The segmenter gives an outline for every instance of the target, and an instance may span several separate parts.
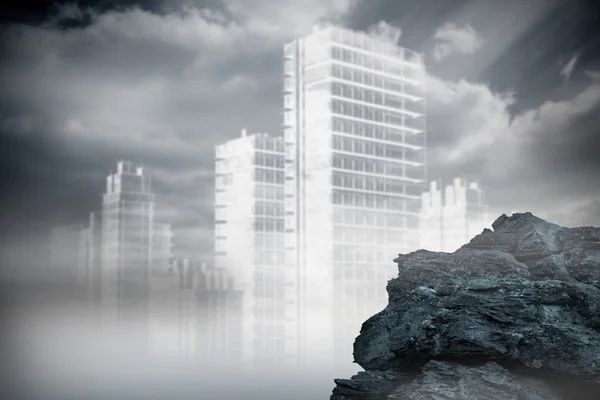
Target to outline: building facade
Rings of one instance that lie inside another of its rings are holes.
[[[425,132],[424,67],[421,55],[399,47],[391,40],[330,26],[316,29],[312,34],[284,46],[284,135],[286,160],[285,183],[286,205],[286,265],[297,273],[295,284],[299,344],[298,355],[306,356],[309,347],[321,361],[327,349],[335,348],[334,358],[349,363],[353,340],[365,319],[381,309],[387,301],[386,281],[398,273],[392,261],[398,253],[414,250],[419,246],[418,221],[421,194],[426,179],[425,152]]]
[[[198,330],[198,354],[202,359],[210,360],[214,365],[223,366],[233,365],[238,367],[241,363],[240,357],[244,355],[247,344],[245,337],[247,333],[243,304],[244,298],[244,292],[236,285],[234,276],[228,269],[212,267],[206,263],[201,263],[195,274],[196,313],[200,326]]]
[[[155,196],[151,189],[150,177],[143,168],[132,163],[122,161],[117,164],[117,171],[107,177],[106,192],[103,196],[102,215],[102,300],[103,306],[120,314],[130,311],[135,314],[139,312],[143,315],[147,312],[150,289],[150,281],[152,258],[152,236],[154,221],[154,212]]]
[[[421,238],[421,248],[433,251],[453,252],[468,242],[475,236],[491,225],[488,214],[488,208],[485,202],[483,189],[479,180],[465,177],[458,177],[453,180],[452,184],[442,187],[441,182],[431,182],[428,191],[422,194],[422,206],[420,214]]]
[[[171,257],[166,267],[153,268],[151,306],[150,321],[150,344],[151,352],[155,354],[180,357],[195,357],[198,353],[201,321],[199,317],[196,295],[195,271],[200,269],[199,263],[186,258]]]
[[[99,303],[101,296],[101,271],[102,227],[101,213],[97,212],[92,212],[89,216],[88,226],[80,228],[78,266],[78,280],[80,287],[88,300],[94,303]]]
[[[248,135],[244,129],[241,137],[216,147],[215,208],[215,268],[232,271],[239,289],[243,291],[244,323],[246,342],[244,348],[245,360],[256,366],[266,363],[271,365],[275,361],[283,363],[288,361],[290,348],[295,348],[294,338],[286,335],[286,318],[290,313],[286,301],[286,283],[289,279],[284,263],[284,152],[283,139],[265,134]]]
[[[152,252],[151,256],[152,266],[152,271],[160,272],[168,270],[171,266],[172,254],[172,241],[173,235],[171,225],[167,223],[160,223],[154,222],[152,229]]]

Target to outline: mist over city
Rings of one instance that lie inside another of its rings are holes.
[[[600,386],[600,352],[600,231],[600,162],[600,7],[588,0],[244,0],[152,1],[7,2],[0,7],[1,24],[0,205],[0,244],[2,397],[36,399],[433,399],[436,389],[453,398],[477,398],[502,391],[505,399],[592,399]],[[455,387],[438,377],[456,377]]]

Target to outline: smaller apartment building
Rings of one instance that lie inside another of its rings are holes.
[[[294,338],[289,336],[286,327],[286,320],[290,312],[286,307],[286,283],[290,278],[284,264],[284,148],[282,138],[263,134],[247,134],[245,129],[240,137],[216,147],[215,176],[215,268],[230,270],[237,285],[243,292],[244,328],[248,334],[244,349],[246,360],[254,364],[286,362]]]

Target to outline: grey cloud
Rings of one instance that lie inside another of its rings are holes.
[[[440,78],[458,80],[462,78],[472,81],[481,81],[489,83],[494,86],[494,90],[505,91],[517,86],[522,87],[527,80],[537,81],[540,75],[545,75],[549,70],[548,65],[536,65],[538,59],[547,57],[551,53],[552,61],[556,60],[556,53],[553,48],[556,42],[554,35],[559,26],[546,26],[546,20],[555,15],[559,6],[564,5],[563,0],[533,0],[525,2],[518,0],[507,0],[500,2],[486,0],[461,3],[462,7],[456,7],[454,13],[443,22],[450,23],[459,30],[470,25],[476,35],[482,41],[473,40],[469,43],[479,46],[476,52],[471,54],[444,58],[442,62],[437,62],[433,56],[434,50],[439,43],[434,28],[430,32],[430,38],[423,43],[423,47],[429,57],[429,66],[431,71]],[[554,80],[555,71],[550,71]],[[565,23],[563,19],[558,18],[560,22]],[[510,20],[510,28],[506,25]],[[526,80],[521,78],[527,76]]]
[[[600,160],[594,149],[599,145],[597,132],[598,120],[597,111],[600,106],[600,86],[593,84],[585,87],[573,98],[557,102],[549,101],[536,108],[520,113],[513,114],[509,109],[515,99],[512,95],[493,93],[484,85],[465,82],[451,83],[432,78],[428,86],[430,94],[430,152],[433,174],[479,171],[489,190],[489,199],[495,209],[530,207],[541,212],[550,212],[572,203],[574,198],[600,194],[595,183]]]
[[[401,28],[393,25],[385,21],[381,20],[376,24],[370,26],[367,31],[372,35],[392,41],[393,43],[397,43],[400,38],[402,34]]]
[[[472,54],[481,48],[483,41],[479,34],[471,25],[467,25],[460,27],[452,23],[447,23],[436,31],[434,38],[437,42],[432,52],[434,59],[439,62],[454,54],[461,54],[465,55]]]

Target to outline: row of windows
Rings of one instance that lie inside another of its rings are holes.
[[[275,184],[284,184],[285,178],[284,171],[271,169],[260,168],[256,168],[254,173],[254,177],[255,181],[260,182]]]
[[[331,112],[335,114],[344,115],[352,117],[391,125],[404,126],[410,129],[424,130],[425,126],[423,118],[406,116],[398,112],[383,110],[369,106],[356,104],[337,99],[331,99]]]
[[[285,196],[284,188],[270,185],[265,185],[257,183],[254,189],[254,194],[255,198],[260,199],[278,201],[283,201]]]
[[[115,201],[109,202],[103,204],[103,210],[109,211],[122,210],[144,210],[148,211],[154,208],[154,203],[150,201],[140,201],[124,200]]]
[[[286,275],[286,269],[276,265],[265,265],[255,268],[255,275],[257,280],[283,282]],[[286,253],[283,247],[276,250],[268,250],[273,254],[281,254],[275,257],[280,257]]]
[[[147,214],[142,220],[138,215],[125,214],[121,214],[118,216],[105,218],[103,228],[105,233],[109,233],[111,235],[116,235],[123,231],[134,232],[140,234],[145,231],[150,236],[152,229],[152,225],[150,222],[150,218]]]
[[[120,214],[117,218],[105,220],[105,231],[107,232],[114,231],[118,230],[120,232],[125,231],[134,232],[140,234],[145,233],[150,236],[152,224],[150,222],[150,217],[148,216],[142,219],[135,215],[124,214]]]
[[[348,305],[345,311],[348,315],[358,315],[355,320],[363,320],[378,309],[382,309],[379,307],[374,309],[372,305],[374,301],[385,304],[385,300],[387,293],[381,284],[378,288],[348,287],[344,287],[342,292],[340,289],[339,298],[343,303]],[[338,328],[337,324],[336,329],[344,329],[342,328]],[[341,342],[336,344],[340,346]]]
[[[367,72],[343,65],[334,64],[331,70],[331,75],[336,78],[360,84],[393,92],[403,93],[411,96],[424,97],[424,92],[423,87],[405,82],[399,79],[380,75],[380,74],[373,72]]]
[[[118,176],[118,175],[113,178],[114,186],[114,190],[118,192],[119,191],[136,192],[143,192],[146,186],[145,183],[147,183],[142,176],[134,175],[124,175]]]
[[[393,266],[392,260],[394,259],[394,255],[389,251],[385,251],[369,248],[365,248],[355,247],[351,250],[339,245],[334,245],[333,256],[333,261],[336,263],[344,263],[348,264],[357,263],[370,263],[370,266],[377,264],[383,265],[388,263]],[[363,277],[369,276],[371,279],[375,277],[375,272],[372,268],[368,268]],[[354,269],[350,266],[349,265],[343,269],[350,271]],[[371,272],[372,274],[367,275],[367,271]]]
[[[284,232],[284,220],[279,218],[256,217],[253,225],[254,231],[261,232]]]
[[[369,176],[362,175],[351,173],[345,173],[338,171],[333,171],[332,178],[332,185],[336,187],[381,192],[391,194],[405,194],[406,187],[410,185],[394,179]]]
[[[391,214],[382,212],[361,210],[338,209],[334,209],[333,214],[333,222],[337,224],[341,224],[380,228],[388,227],[393,228],[402,228],[415,227],[418,222],[418,216]],[[373,232],[373,229],[368,229],[363,232]],[[413,205],[417,206],[416,201]]]
[[[406,199],[378,194],[354,192],[340,189],[333,189],[332,196],[332,204],[339,205],[366,208],[373,208],[381,210],[389,210],[406,211],[407,208]]]
[[[230,174],[221,175],[216,177],[215,180],[215,187],[218,188],[225,188],[229,187],[233,185],[233,174],[229,173]]]
[[[334,275],[337,271],[339,277],[350,279],[360,277],[366,279],[365,286],[372,285],[375,278],[387,278],[396,269],[392,259],[397,257],[398,250],[394,249],[389,249],[385,251],[377,251],[370,256],[366,255],[373,250],[368,248],[354,246],[348,250],[349,246],[339,245],[334,245]],[[363,253],[362,259],[372,259],[376,261],[369,262],[358,262],[354,261],[354,255],[357,253]],[[354,262],[346,263],[342,262],[345,258],[344,254],[348,254],[352,256]]]
[[[407,77],[407,78],[419,80],[423,78],[423,70],[412,67],[401,63],[393,62],[380,58],[375,57],[371,55],[366,55],[360,52],[335,46],[333,46],[331,50],[331,55],[333,59],[352,64],[362,67],[385,73]]]
[[[133,229],[129,229],[125,228],[119,232],[118,240],[124,245],[145,246],[149,246],[151,242],[154,245],[160,245],[161,243],[155,239],[149,230],[141,231]]]
[[[406,155],[413,152],[402,147],[390,144],[381,143],[363,139],[347,137],[334,134],[332,138],[332,148],[336,150],[372,156],[405,160]]]
[[[282,298],[285,294],[285,287],[281,286],[254,286],[254,295],[258,297],[275,298]]]
[[[254,246],[259,249],[277,249],[282,248],[285,242],[285,238],[284,235],[277,233],[257,233],[254,239]]]
[[[284,251],[264,250],[263,251],[259,250],[255,250],[255,263],[258,265],[283,265],[285,262],[285,255]]]
[[[415,167],[388,161],[371,159],[355,156],[351,156],[344,154],[336,154],[334,153],[332,157],[332,164],[333,168],[384,175],[393,176],[400,178],[404,177],[412,179],[425,179],[425,168],[421,166]],[[421,195],[421,188],[412,188],[406,193],[413,195]]]
[[[254,135],[255,147],[258,150],[264,150],[282,153],[284,145],[283,140],[279,137],[275,137],[267,135]]]
[[[378,54],[402,59],[416,63],[421,63],[421,55],[415,52],[401,48],[390,42],[386,42],[379,39],[373,38],[361,33],[349,32],[339,29],[333,28],[332,33],[331,40],[351,47],[355,47],[361,49]]]
[[[276,168],[283,169],[285,161],[284,160],[284,148],[282,144],[281,154],[275,154],[257,151],[254,156],[254,164],[258,166],[262,166],[272,168]]]
[[[284,217],[284,204],[280,202],[271,202],[267,201],[257,200],[254,205],[254,214],[258,216],[277,217]]]
[[[376,125],[369,123],[350,120],[339,116],[334,116],[332,119],[332,131],[337,132],[381,140],[400,143],[417,146],[425,146],[425,134],[416,134],[400,129]]]
[[[397,230],[379,229],[370,229],[339,226],[334,226],[333,231],[333,238],[334,242],[353,244],[389,246],[390,245],[403,244],[406,238],[417,235],[414,233],[409,233]]]
[[[339,82],[331,82],[331,89],[332,95],[363,102],[370,103],[391,108],[404,109],[415,112],[424,113],[424,104],[420,101],[414,101],[406,99],[397,95],[382,92],[378,90],[368,89],[355,86],[351,84]]]
[[[221,173],[237,169],[247,168],[248,164],[252,164],[251,154],[237,154],[223,160],[219,160],[216,165],[216,172]]]

